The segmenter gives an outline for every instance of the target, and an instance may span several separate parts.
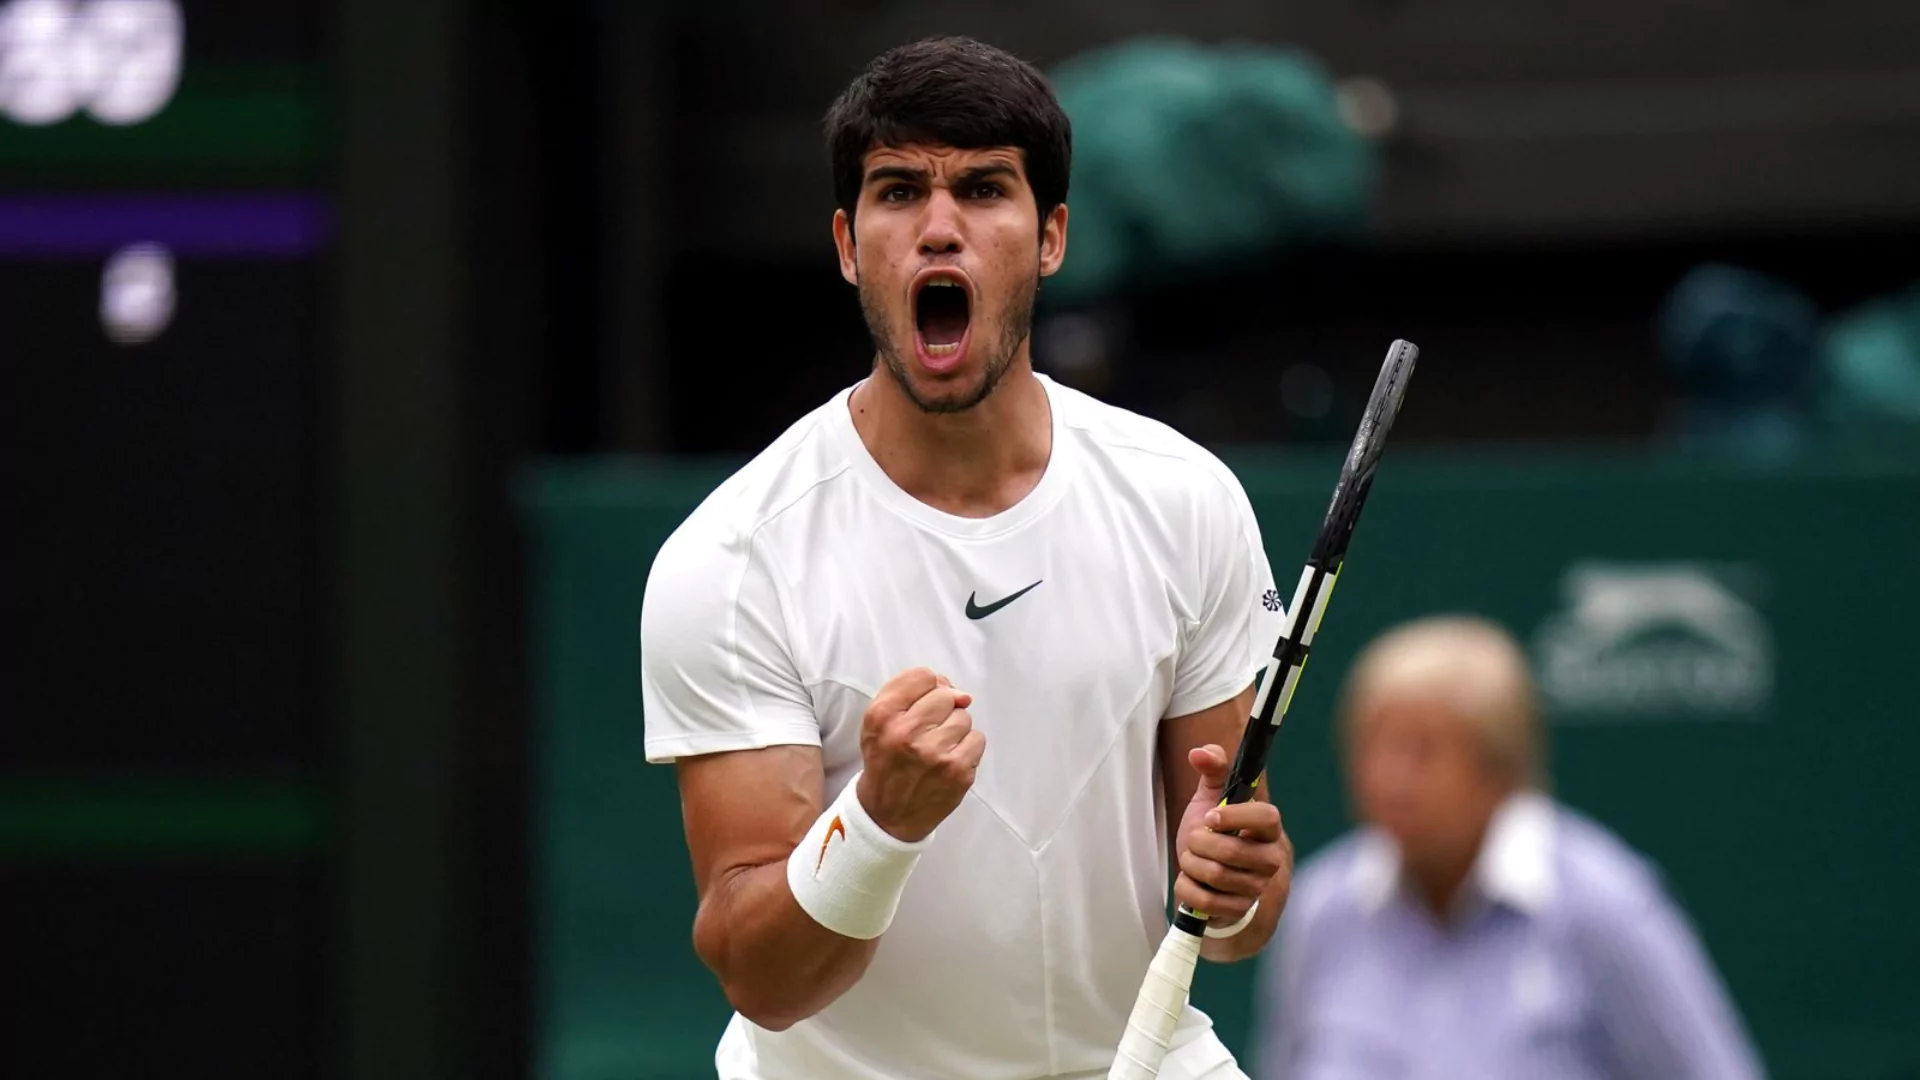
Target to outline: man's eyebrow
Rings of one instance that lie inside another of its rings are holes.
[[[903,165],[881,165],[868,171],[864,183],[868,185],[885,180],[893,180],[919,184],[924,184],[927,179],[927,171]]]
[[[895,181],[924,185],[928,182],[927,170],[904,165],[881,165],[873,168],[867,172],[862,185],[870,185],[884,181]],[[956,174],[954,184],[960,186],[998,178],[1018,179],[1018,171],[1008,163],[993,162],[967,168]]]
[[[962,171],[956,178],[956,184],[961,185],[999,178],[1018,179],[1018,173],[1011,165],[995,162],[972,167]]]

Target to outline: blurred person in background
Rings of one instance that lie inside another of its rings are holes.
[[[1433,616],[1394,628],[1365,649],[1349,676],[1339,714],[1351,796],[1363,825],[1302,865],[1274,953],[1262,968],[1260,1027],[1266,1034],[1257,1080],[1365,1080],[1369,1078],[1736,1080],[1760,1076],[1762,1068],[1709,958],[1651,865],[1603,827],[1558,804],[1542,790],[1542,731],[1531,674],[1520,646],[1496,624],[1469,616]]]

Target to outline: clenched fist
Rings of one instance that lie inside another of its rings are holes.
[[[864,713],[860,741],[864,770],[858,782],[857,796],[870,817],[893,837],[911,843],[924,839],[955,810],[971,786],[985,749],[985,734],[974,729],[966,707],[972,703],[971,695],[953,688],[949,681],[924,667],[898,673],[880,688]]]

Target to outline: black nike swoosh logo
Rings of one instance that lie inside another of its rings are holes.
[[[997,601],[981,606],[976,603],[977,594],[970,594],[965,611],[967,617],[973,621],[985,618],[1016,600],[1039,585],[1039,580],[1030,585]]]

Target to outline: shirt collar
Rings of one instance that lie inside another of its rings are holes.
[[[1485,898],[1504,902],[1530,915],[1540,915],[1553,899],[1553,814],[1551,802],[1541,793],[1528,791],[1509,796],[1495,812],[1469,878],[1473,890]],[[1379,911],[1401,889],[1400,855],[1394,842],[1379,830],[1367,829],[1361,836],[1349,879],[1356,898],[1369,914]]]

